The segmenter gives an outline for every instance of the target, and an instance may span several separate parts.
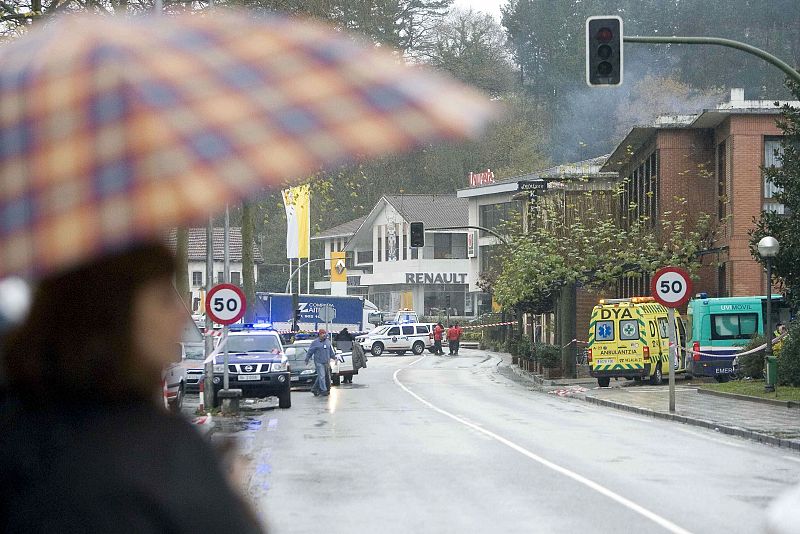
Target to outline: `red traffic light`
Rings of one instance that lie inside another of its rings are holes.
[[[596,39],[600,42],[606,43],[611,41],[613,39],[614,35],[613,31],[607,27],[602,27],[597,31],[596,35]]]

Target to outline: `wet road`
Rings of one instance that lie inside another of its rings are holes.
[[[242,457],[247,461],[245,487],[273,533],[338,532],[604,532],[760,532],[764,507],[772,498],[800,480],[800,455],[693,427],[626,414],[573,399],[562,399],[536,392],[509,378],[498,360],[478,351],[464,351],[458,358],[431,356],[370,358],[368,369],[354,379],[354,384],[335,388],[329,398],[316,398],[307,392],[294,391],[291,410],[257,410],[240,437]]]

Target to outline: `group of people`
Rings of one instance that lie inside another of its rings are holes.
[[[462,331],[461,327],[456,323],[450,326],[445,333],[445,327],[440,322],[435,325],[433,333],[434,337],[434,353],[438,355],[443,355],[442,345],[443,337],[447,337],[449,348],[449,355],[457,355],[458,353]]]

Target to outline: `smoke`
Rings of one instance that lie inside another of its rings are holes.
[[[693,114],[714,107],[723,100],[723,90],[691,87],[680,82],[668,65],[659,66],[656,58],[643,51],[630,58],[626,57],[623,85],[616,87],[589,88],[582,79],[577,83],[558,100],[553,119],[551,152],[554,163],[563,163],[587,159],[611,152],[622,140],[632,127],[639,125],[652,125],[657,116]]]

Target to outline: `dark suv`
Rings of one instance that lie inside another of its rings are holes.
[[[214,405],[219,406],[218,393],[223,387],[224,381],[224,354],[226,346],[229,354],[229,388],[234,389],[242,389],[242,398],[260,398],[270,396],[278,396],[280,408],[291,408],[291,381],[288,361],[283,349],[279,335],[275,330],[249,325],[234,325],[228,335],[227,340],[222,342],[215,352],[213,371]]]

